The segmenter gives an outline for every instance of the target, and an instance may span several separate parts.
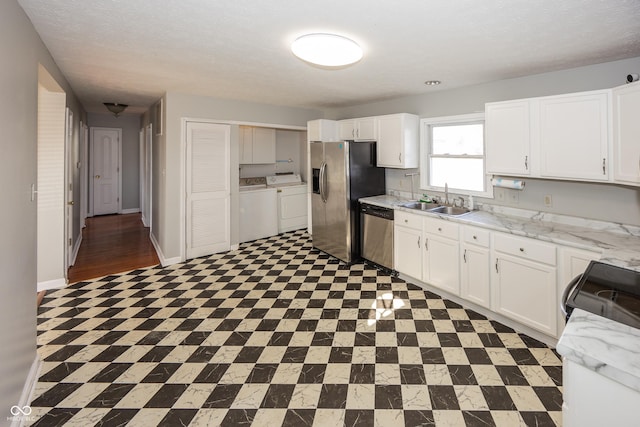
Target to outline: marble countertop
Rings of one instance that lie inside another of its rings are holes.
[[[557,345],[556,351],[564,357],[613,380],[640,392],[640,330],[580,309],[575,309],[572,314]]]
[[[436,216],[442,219],[540,240],[601,253],[600,261],[625,268],[640,271],[640,227],[534,211],[502,207],[493,205],[481,205],[480,209],[461,216],[454,216],[432,213],[401,207],[401,205],[409,200],[395,196],[384,195],[363,198],[359,201],[375,205],[427,216]]]

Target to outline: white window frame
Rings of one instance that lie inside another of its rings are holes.
[[[493,187],[491,184],[491,175],[486,173],[486,126],[484,113],[474,113],[461,115],[430,118],[424,118],[420,120],[420,186],[421,190],[429,191],[444,192],[444,187],[435,186],[429,185],[429,168],[431,153],[431,146],[430,142],[431,134],[431,127],[435,125],[448,125],[483,122],[484,137],[483,140],[484,145],[483,154],[483,168],[485,172],[485,191],[474,191],[463,189],[449,188],[450,193],[483,197],[488,198],[493,198]]]

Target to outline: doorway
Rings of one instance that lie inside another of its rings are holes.
[[[91,138],[90,163],[91,167],[90,180],[91,195],[90,199],[91,215],[97,215],[115,214],[121,212],[121,180],[120,173],[122,128],[113,128],[91,127]]]

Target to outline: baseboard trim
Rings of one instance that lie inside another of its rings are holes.
[[[79,237],[74,246],[72,254],[71,266],[75,265],[76,260],[79,250],[82,240],[82,233],[80,233]]]
[[[234,251],[239,249],[239,244],[233,244],[235,245],[231,245],[230,248],[231,251]]]
[[[20,408],[24,408],[29,406],[33,397],[42,365],[42,361],[37,352],[24,385],[20,400],[16,406]],[[12,421],[10,425],[12,427],[21,427],[28,424],[30,425],[38,419],[35,417],[24,415],[9,417]]]
[[[141,215],[141,220],[144,226],[144,227],[149,228],[148,222],[144,215]]]
[[[67,284],[67,280],[64,278],[59,278],[61,279],[56,279],[47,281],[39,282],[37,284],[37,292],[55,289],[59,289],[64,288]]]
[[[149,237],[155,249],[161,264],[164,267],[171,265],[176,264],[182,261],[180,257],[166,258],[162,252],[161,248],[155,237],[152,233],[149,233]]]
[[[120,214],[126,214],[139,213],[140,211],[140,209],[138,208],[132,208],[130,209],[125,209],[121,210]]]

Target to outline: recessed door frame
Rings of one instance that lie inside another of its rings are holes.
[[[117,194],[118,201],[117,214],[122,213],[122,128],[92,127],[90,129],[90,141],[89,162],[89,178],[88,182],[89,194],[88,218],[94,216],[94,151],[95,153],[94,146],[95,141],[94,138],[94,134],[96,130],[116,130],[118,133],[118,153],[117,158],[118,164],[117,168],[118,184],[118,196]]]

